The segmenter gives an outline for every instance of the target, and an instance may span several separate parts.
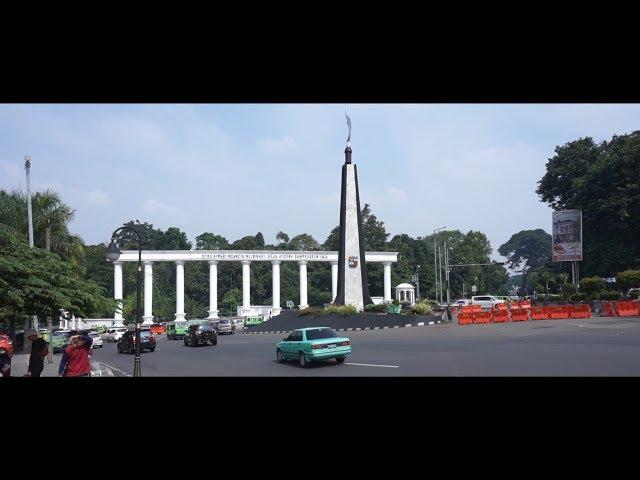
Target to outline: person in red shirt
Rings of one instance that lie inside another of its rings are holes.
[[[64,349],[59,369],[59,376],[72,377],[90,376],[91,366],[89,357],[93,340],[87,335],[75,335],[70,338],[70,345]]]

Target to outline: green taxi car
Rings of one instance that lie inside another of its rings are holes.
[[[192,319],[190,320],[179,320],[168,322],[166,325],[166,338],[169,340],[183,339],[190,325],[198,325],[206,321],[202,319]]]
[[[338,363],[343,363],[346,357],[352,351],[350,339],[339,335],[332,329],[327,327],[312,327],[293,330],[290,335],[276,345],[276,356],[278,361],[282,363],[290,359],[297,359],[301,367],[306,367],[310,362],[335,358]]]

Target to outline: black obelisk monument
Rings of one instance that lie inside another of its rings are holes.
[[[351,131],[351,121],[347,115],[349,131],[345,153],[345,162],[342,167],[341,199],[340,208],[340,243],[338,265],[337,295],[333,303],[337,305],[354,305],[361,311],[365,305],[373,303],[369,293],[367,269],[365,259],[364,240],[362,233],[362,222],[358,187],[357,168],[351,161],[352,150],[350,145]]]

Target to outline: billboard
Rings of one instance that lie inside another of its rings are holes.
[[[567,261],[582,261],[582,210],[566,210],[564,211],[554,211],[552,215],[552,260],[556,262]]]

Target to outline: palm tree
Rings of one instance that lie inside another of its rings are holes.
[[[537,276],[539,281],[543,283],[545,286],[545,295],[548,296],[549,292],[549,282],[553,280],[553,276],[550,272],[546,270],[543,270],[539,272]]]
[[[34,240],[34,245],[48,250],[58,254],[63,258],[75,264],[79,263],[84,254],[84,243],[80,237],[69,232],[68,224],[74,217],[75,210],[63,203],[58,193],[51,190],[47,190],[43,192],[36,192],[32,197],[32,205]],[[0,190],[0,223],[4,223],[20,233],[26,239],[28,235],[27,212],[27,204],[26,195],[21,192],[7,193]]]

